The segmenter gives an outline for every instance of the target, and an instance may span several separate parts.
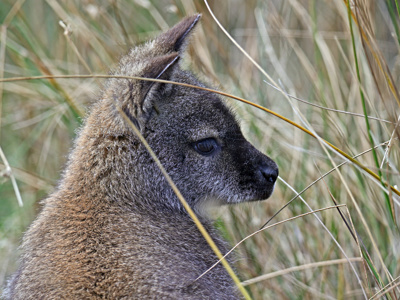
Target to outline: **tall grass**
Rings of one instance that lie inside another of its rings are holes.
[[[399,84],[400,16],[398,1],[322,0],[210,1],[211,9],[226,30],[277,84],[276,88],[271,87],[271,82],[228,38],[217,25],[202,1],[105,1],[19,1],[5,0],[0,3],[0,77],[72,74],[105,74],[132,45],[142,42],[173,25],[184,16],[198,12],[203,13],[203,20],[193,39],[185,65],[222,90],[257,103],[305,127],[319,138],[315,138],[277,117],[245,104],[228,99],[236,109],[247,137],[262,151],[269,154],[280,165],[280,179],[271,200],[221,208],[217,224],[223,234],[233,245],[257,230],[288,202],[295,199],[267,224],[287,221],[266,229],[247,239],[237,247],[237,272],[254,299],[365,299],[364,293],[369,297],[396,299],[400,298],[400,235],[400,198],[385,184],[398,185],[400,156],[398,120],[400,111]],[[0,257],[0,287],[16,268],[18,253],[17,248],[23,233],[40,209],[39,202],[56,184],[77,129],[87,108],[96,98],[103,79],[74,79],[30,80],[0,83],[0,145],[6,159],[0,161]],[[376,180],[328,146],[321,138],[334,145],[380,177]],[[20,208],[16,196],[16,189],[11,180],[14,175],[24,205]],[[337,204],[346,205],[336,209],[326,209],[314,214],[307,214],[311,210],[319,210]],[[293,197],[311,184],[299,197]],[[378,291],[388,291],[383,297]]]

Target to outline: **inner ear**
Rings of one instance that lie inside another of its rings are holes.
[[[142,77],[146,78],[159,79],[170,80],[179,60],[179,54],[176,52],[170,54],[162,56],[149,59],[143,73]],[[152,81],[144,81],[144,79],[141,83],[141,89],[138,106],[139,106],[140,110],[139,122],[143,125],[147,122],[151,115],[153,108],[157,108],[157,103],[154,102],[159,98],[153,96],[155,93],[159,93],[161,89],[165,84],[165,83],[156,82]]]
[[[142,77],[146,78],[161,79],[170,80],[175,65],[178,61],[180,57],[176,51],[171,54],[150,59],[145,69]],[[163,84],[158,82],[152,81],[142,81],[142,89],[141,95],[142,93],[142,105],[143,107],[143,102],[147,96],[150,90],[156,86],[162,85]]]

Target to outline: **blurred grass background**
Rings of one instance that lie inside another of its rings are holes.
[[[0,4],[0,77],[72,74],[105,74],[131,46],[143,42],[175,24],[185,16],[198,12],[203,14],[202,22],[193,39],[185,63],[203,79],[218,86],[222,90],[260,104],[308,128],[352,156],[361,155],[356,159],[394,186],[399,182],[399,133],[397,121],[400,112],[398,91],[400,71],[399,4],[397,0],[351,0],[352,25],[350,29],[347,0],[320,0],[210,1],[211,8],[221,23],[233,37],[287,93],[307,101],[287,100],[283,93],[274,89],[263,81],[268,79],[233,45],[212,19],[203,1],[178,0],[162,1],[109,1],[3,0]],[[265,230],[239,245],[237,270],[243,281],[267,274],[270,278],[246,286],[254,299],[365,299],[361,286],[368,297],[400,299],[400,273],[399,198],[349,162],[311,186],[302,196],[313,210],[344,203],[349,210],[348,228],[336,209],[326,210],[317,214],[342,248],[343,253],[315,217],[310,215]],[[19,244],[23,233],[40,209],[40,201],[56,185],[77,129],[82,121],[81,115],[95,99],[103,80],[89,79],[55,79],[51,80],[29,80],[0,83],[0,145],[7,162],[0,159],[0,286],[4,285],[8,276],[16,269]],[[238,112],[246,136],[262,151],[269,154],[279,165],[281,177],[299,192],[345,160],[333,151],[324,149],[320,142],[286,122],[250,106],[229,100]],[[272,198],[267,201],[223,208],[217,223],[224,235],[233,245],[258,229],[296,194],[279,180]],[[310,211],[300,199],[296,199],[270,222],[282,221]],[[360,280],[347,262],[329,262],[345,258],[343,251],[349,258],[366,257],[363,263],[360,259],[351,261]],[[24,206],[19,207],[15,190],[10,180],[15,176]],[[304,265],[302,270],[287,272],[282,275],[273,272]],[[375,294],[384,288],[388,292],[383,296]],[[326,262],[326,266],[314,266],[315,262]],[[365,114],[372,117],[366,123]],[[346,209],[341,209],[347,219]]]

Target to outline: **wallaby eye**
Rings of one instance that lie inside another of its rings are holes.
[[[193,143],[193,146],[196,151],[200,154],[206,156],[212,155],[219,147],[219,146],[217,142],[214,138],[208,138]]]

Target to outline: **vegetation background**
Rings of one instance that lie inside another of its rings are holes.
[[[398,120],[400,105],[398,89],[400,73],[400,14],[398,0],[350,0],[351,28],[347,0],[287,0],[209,1],[212,11],[230,34],[277,84],[279,91],[270,86],[271,82],[228,38],[216,24],[203,1],[177,0],[150,1],[146,0],[59,1],[53,0],[2,0],[0,4],[0,76],[5,78],[50,75],[105,74],[131,46],[143,42],[175,24],[185,16],[198,12],[203,14],[202,22],[195,35],[186,59],[186,66],[225,92],[248,99],[296,122],[339,148],[392,185],[399,184],[399,161],[400,157]],[[240,117],[246,135],[257,147],[277,161],[282,181],[278,181],[274,194],[268,201],[226,207],[221,210],[217,225],[232,245],[257,230],[304,188],[311,186],[277,215],[269,224],[284,221],[253,236],[238,246],[237,272],[246,283],[246,287],[254,299],[394,299],[400,299],[400,199],[395,193],[321,141],[279,118],[254,107],[229,99]],[[76,132],[88,107],[96,98],[103,79],[86,79],[70,78],[0,82],[0,286],[4,285],[8,276],[16,269],[19,244],[23,233],[40,209],[40,202],[56,185]],[[327,209],[317,213],[319,220],[311,214],[292,220],[287,219],[315,210],[332,206],[336,203],[345,205],[338,209]],[[23,202],[22,208],[18,203],[18,192]],[[312,183],[331,170],[322,180]],[[286,93],[301,99],[288,98]]]

